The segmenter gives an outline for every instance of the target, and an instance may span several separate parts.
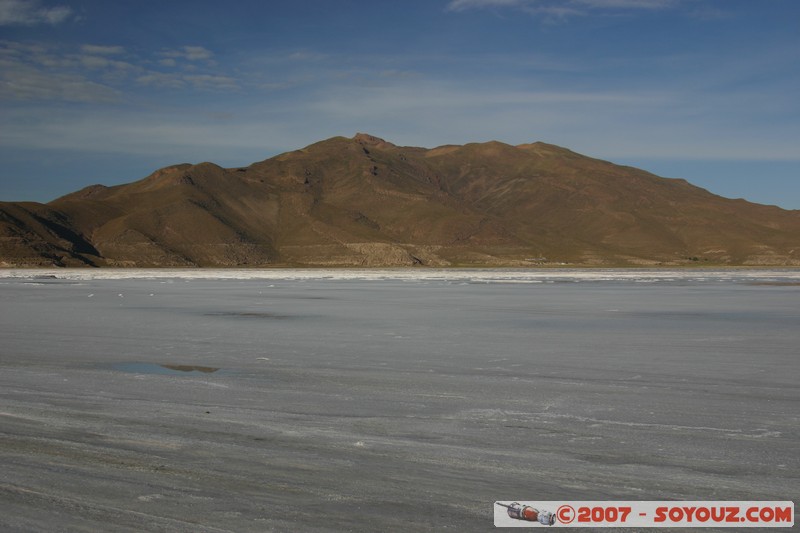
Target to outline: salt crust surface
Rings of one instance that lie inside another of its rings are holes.
[[[800,269],[772,269],[533,269],[529,270],[513,269],[14,269],[0,270],[0,278],[52,278],[81,281],[98,280],[145,279],[284,280],[368,280],[437,281],[488,283],[535,283],[558,282],[624,281],[645,283],[687,281],[751,282],[773,282],[800,281]]]

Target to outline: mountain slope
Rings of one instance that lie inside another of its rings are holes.
[[[602,262],[609,258],[634,262],[679,261],[683,258],[696,257],[723,263],[779,263],[798,259],[793,251],[798,241],[800,213],[719,197],[681,180],[661,178],[643,171],[581,156],[566,149],[540,143],[515,147],[493,142],[481,145],[468,145],[448,152],[442,166],[457,161],[461,168],[443,166],[443,172],[451,177],[450,190],[456,195],[490,213],[500,216],[519,233],[538,239],[547,253],[575,261]]]
[[[76,231],[65,215],[45,205],[31,202],[0,202],[0,266],[22,266],[45,265],[68,266],[96,266],[100,260],[99,253],[85,237]]]
[[[337,265],[348,266],[458,265],[511,266],[564,263],[593,265],[722,264],[800,265],[800,212],[721,198],[681,180],[660,178],[644,171],[582,156],[563,148],[542,143],[513,146],[495,142],[429,149],[397,146],[371,135],[359,134],[352,138],[336,137],[241,168],[225,169],[211,163],[166,167],[137,182],[113,187],[92,186],[44,205],[32,203],[0,203],[0,260],[4,265],[193,266]]]

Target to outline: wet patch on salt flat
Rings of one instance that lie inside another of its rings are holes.
[[[217,367],[194,365],[162,364],[137,362],[129,362],[111,365],[113,370],[129,373],[140,374],[173,375],[186,375],[213,374],[220,373],[224,375],[230,373]]]
[[[233,318],[256,319],[274,319],[276,320],[293,318],[291,316],[278,314],[267,312],[243,311],[232,311],[228,312],[214,312],[204,313],[204,316],[217,317]]]

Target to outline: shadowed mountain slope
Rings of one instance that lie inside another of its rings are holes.
[[[563,148],[542,143],[512,146],[497,142],[433,148],[399,147],[371,135],[359,134],[352,138],[336,137],[241,168],[225,169],[210,163],[174,165],[158,171],[138,182],[112,187],[92,186],[48,203],[0,203],[0,265],[197,266],[339,265],[344,266],[464,265],[511,266],[550,264],[612,265],[705,264],[754,265],[800,265],[800,213],[717,196],[681,180],[661,178],[644,171],[582,156]]]

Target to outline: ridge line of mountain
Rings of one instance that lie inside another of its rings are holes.
[[[632,266],[719,265],[800,266],[800,212],[719,197],[684,180],[658,177],[646,171],[585,156],[559,146],[538,142],[514,146],[496,141],[424,148],[398,146],[372,134],[360,133],[351,138],[334,137],[242,167],[224,168],[210,162],[170,165],[140,180],[115,186],[91,185],[47,203],[0,201],[0,266],[120,266],[125,267],[228,266],[251,267],[276,266]]]

